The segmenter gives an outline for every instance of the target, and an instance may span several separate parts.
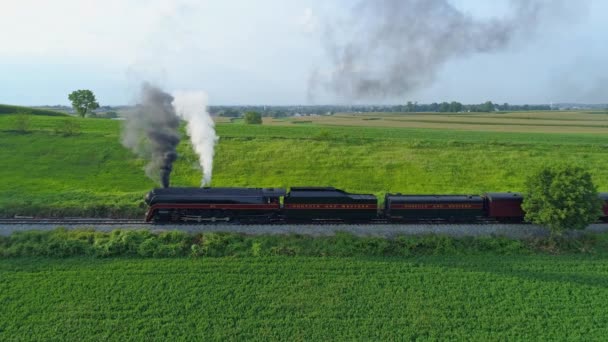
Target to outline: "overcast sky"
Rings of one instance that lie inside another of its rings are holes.
[[[410,100],[424,103],[457,100],[468,104],[486,101],[517,103],[581,102],[592,103],[608,103],[608,19],[608,0],[575,1],[545,0],[546,6],[564,7],[545,16],[530,30],[514,38],[503,48],[493,51],[463,53],[439,63],[422,86],[385,97],[349,98],[322,87],[316,90],[314,98],[310,97],[309,81],[313,71],[331,70],[332,65],[324,44],[327,25],[358,19],[352,1],[293,0],[206,0],[172,1],[150,0],[2,0],[0,27],[0,103],[27,105],[68,104],[67,95],[72,90],[86,88],[94,91],[102,105],[133,104],[140,81],[149,80],[170,91],[194,89],[207,91],[211,105],[248,104],[403,103]],[[477,21],[504,17],[509,10],[510,0],[447,0],[460,11]]]

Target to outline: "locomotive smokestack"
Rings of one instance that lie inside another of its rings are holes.
[[[123,144],[148,161],[146,168],[146,174],[151,178],[159,181],[163,187],[168,187],[170,183],[170,177],[173,163],[177,158],[176,148],[180,141],[178,129],[180,121],[176,114],[172,105],[173,97],[160,89],[145,82],[142,86],[140,102],[134,113],[128,116],[123,130]]]
[[[169,152],[167,153],[166,153],[163,159],[163,164],[160,169],[160,178],[161,184],[163,188],[168,188],[170,185],[170,175],[172,170],[172,166],[173,162],[177,159],[177,153],[173,152]]]

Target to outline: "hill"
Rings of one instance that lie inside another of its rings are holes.
[[[51,110],[34,108],[2,104],[0,104],[0,115],[5,114],[25,113],[29,114],[47,116],[68,116],[68,114],[61,112]]]

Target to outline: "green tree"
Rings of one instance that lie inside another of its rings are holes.
[[[219,116],[226,117],[230,117],[234,118],[235,117],[239,117],[240,115],[239,111],[232,109],[226,109],[219,112]]]
[[[480,111],[485,112],[491,112],[495,111],[494,104],[490,101],[488,101],[481,105]]]
[[[71,102],[74,109],[78,114],[79,116],[84,117],[88,112],[93,110],[99,108],[99,104],[96,100],[95,96],[91,90],[82,89],[71,92],[68,97]]]
[[[458,112],[462,111],[463,106],[461,103],[454,101],[450,103],[449,107],[449,111],[452,112]]]
[[[439,112],[448,112],[450,109],[450,104],[446,102],[442,102],[439,106]]]
[[[525,219],[530,222],[545,226],[551,229],[552,234],[558,235],[567,229],[583,229],[598,219],[601,214],[602,202],[598,197],[597,189],[589,172],[579,167],[567,166],[555,166],[544,168],[529,178],[526,183],[527,191],[522,207],[526,213]]]
[[[250,124],[262,124],[262,117],[260,113],[258,112],[252,111],[248,111],[250,112],[246,112],[244,117],[245,123]]]
[[[410,101],[408,101],[406,105],[406,111],[409,112],[415,112],[416,108],[415,109],[415,104]]]

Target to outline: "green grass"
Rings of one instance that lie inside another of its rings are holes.
[[[597,134],[494,132],[409,128],[327,126],[315,123],[302,125],[282,126],[231,124],[217,124],[220,140],[215,152],[213,186],[264,186],[330,185],[350,191],[380,195],[388,191],[407,193],[480,193],[486,191],[523,191],[524,180],[536,167],[557,162],[564,162],[589,168],[600,190],[608,191],[608,171],[605,167],[608,136]],[[137,159],[120,144],[120,121],[34,116],[30,118],[30,133],[22,134],[14,131],[17,115],[0,115],[0,180],[0,216],[24,215],[105,216],[141,216],[145,210],[142,199],[145,193],[155,185],[143,172],[144,161]],[[201,183],[198,161],[186,139],[179,146],[180,157],[173,170],[172,185],[197,186]],[[66,120],[76,120],[82,128],[81,134],[67,138],[54,131]]]
[[[119,141],[119,127],[117,122],[109,120],[98,120],[71,118],[31,117],[32,132],[25,134],[21,134],[10,131],[16,116],[0,116],[0,158],[3,162],[3,166],[0,170],[0,176],[3,180],[0,186],[0,214],[8,215],[21,214],[26,215],[30,214],[79,216],[84,213],[91,215],[132,215],[143,210],[142,197],[146,190],[154,186],[153,182],[146,178],[142,170],[144,163],[135,159],[129,151],[123,148]],[[83,127],[81,134],[67,137],[54,133],[54,129],[60,126],[64,120],[75,120]]]
[[[38,259],[24,258],[0,260],[0,340],[243,340],[247,339],[303,341],[316,340],[401,340],[424,339],[479,340],[603,340],[608,333],[608,258],[592,256],[500,256],[485,255],[448,258],[442,256],[379,258],[369,257],[347,258],[276,257],[266,258],[142,259]]]

